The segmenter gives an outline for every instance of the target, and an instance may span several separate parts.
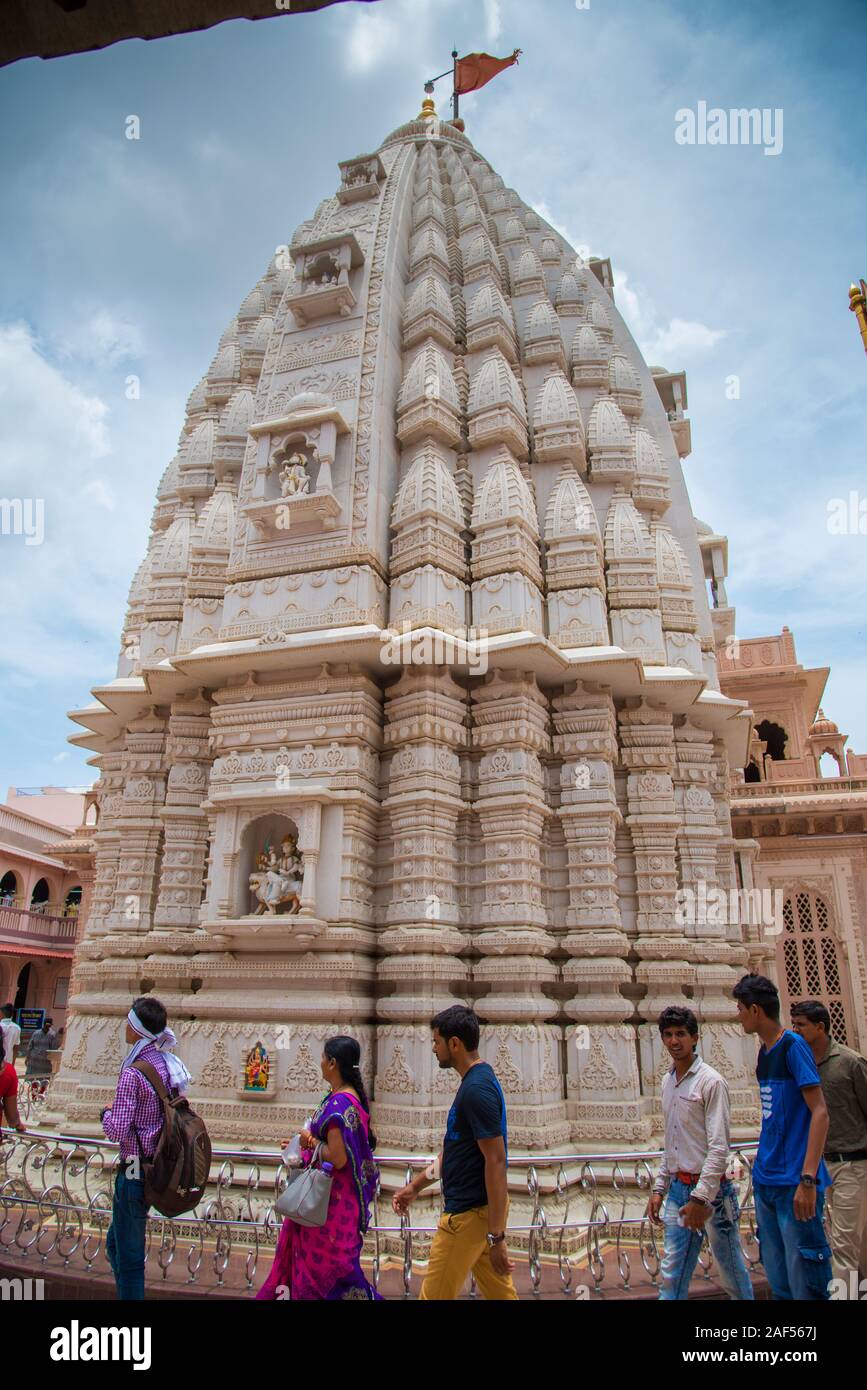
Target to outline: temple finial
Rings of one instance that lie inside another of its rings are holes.
[[[421,110],[416,119],[421,120],[434,119],[438,116],[433,98],[434,87],[433,82],[426,82],[424,88],[426,95],[422,102]]]

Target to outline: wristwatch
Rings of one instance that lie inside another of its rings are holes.
[[[490,1250],[496,1245],[503,1242],[505,1239],[505,1232],[501,1232],[496,1234],[488,1232],[486,1236],[487,1243]]]
[[[800,1176],[800,1184],[812,1187],[816,1187],[816,1180],[815,1176],[803,1172]]]

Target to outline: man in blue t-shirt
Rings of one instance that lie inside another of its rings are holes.
[[[441,1069],[454,1068],[462,1078],[449,1113],[443,1146],[439,1159],[393,1197],[393,1209],[402,1216],[416,1196],[441,1175],[444,1209],[433,1240],[420,1298],[426,1300],[455,1300],[471,1270],[485,1300],[517,1300],[511,1272],[514,1266],[506,1249],[505,1230],[508,1207],[507,1182],[507,1132],[505,1098],[493,1068],[478,1057],[479,1021],[472,1009],[455,1004],[431,1020],[433,1050]]]
[[[753,1167],[753,1185],[760,1254],[775,1300],[826,1300],[832,1272],[831,1255],[823,1225],[824,1190],[831,1182],[822,1157],[829,1119],[820,1079],[810,1048],[799,1035],[780,1026],[780,999],[775,985],[765,977],[749,973],[733,989],[741,1025],[747,1034],[756,1034],[761,1041],[756,1070],[762,1108],[762,1124],[758,1151]]]

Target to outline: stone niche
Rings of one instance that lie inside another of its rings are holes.
[[[319,912],[319,890],[317,878],[322,822],[322,803],[310,797],[289,797],[280,785],[280,765],[274,764],[274,791],[252,793],[240,788],[213,788],[211,799],[205,806],[213,819],[212,844],[207,891],[201,914],[201,924],[220,944],[249,949],[271,949],[277,943],[283,950],[306,949],[328,926]]]
[[[356,296],[350,284],[350,274],[363,264],[364,256],[357,240],[352,232],[318,238],[314,241],[293,244],[290,248],[295,264],[297,291],[287,296],[285,303],[291,310],[300,328],[318,319],[350,316],[356,308]]]
[[[297,849],[298,825],[290,818],[277,812],[248,822],[242,833],[236,891],[237,916],[284,915],[296,914],[300,909],[303,892],[303,856]]]
[[[340,161],[341,185],[337,192],[338,201],[344,205],[378,196],[380,189],[380,181],[385,178],[385,169],[378,154],[356,156],[353,160]]]
[[[285,415],[253,425],[250,432],[259,441],[252,493],[242,509],[261,541],[277,537],[284,542],[296,535],[335,528],[343,508],[341,498],[335,490],[333,474],[339,439],[349,434],[349,427],[339,409],[322,393],[310,391],[300,393],[289,401]]]

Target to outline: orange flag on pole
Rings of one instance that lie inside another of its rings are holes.
[[[474,91],[482,87],[503,70],[517,63],[522,50],[516,49],[509,58],[497,58],[485,53],[476,53],[467,55],[457,60],[455,66],[455,94],[460,95]]]

